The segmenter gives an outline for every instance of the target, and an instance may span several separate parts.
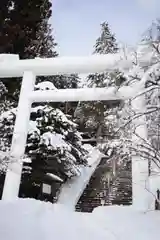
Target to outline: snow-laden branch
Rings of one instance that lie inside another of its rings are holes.
[[[160,169],[160,152],[156,149],[154,148],[152,144],[143,138],[138,134],[134,131],[134,133],[137,137],[139,140],[135,146],[133,146],[129,147],[132,148],[132,149],[135,153],[139,155],[139,154],[144,158],[148,160],[150,159],[150,160],[154,162],[156,166]]]
[[[61,182],[62,184],[63,180],[63,179],[56,175],[52,173],[47,173],[46,175],[54,181]]]
[[[142,88],[144,87],[147,82],[148,81],[152,79],[152,77],[151,77],[153,73],[155,76],[155,77],[159,77],[160,75],[160,62],[156,62],[158,63],[154,64],[150,67],[149,68],[144,74],[140,82],[139,83],[139,87]]]

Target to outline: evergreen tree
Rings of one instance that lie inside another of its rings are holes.
[[[34,114],[39,122],[38,116],[42,113],[41,119],[42,123],[40,129],[36,130],[39,132],[28,136],[28,139],[31,149],[27,145],[26,150],[26,154],[31,158],[30,169],[31,170],[26,172],[26,165],[23,169],[22,183],[20,193],[21,196],[26,196],[35,197],[35,189],[37,185],[36,181],[43,182],[45,177],[44,177],[49,166],[50,172],[60,176],[64,180],[78,173],[78,165],[85,163],[84,156],[84,151],[80,146],[80,140],[74,124],[70,121],[63,122],[65,116],[57,107],[63,110],[65,113],[73,115],[74,106],[67,103],[63,104],[41,104],[33,104],[33,109],[37,109],[38,113],[31,113],[31,122]],[[55,49],[56,44],[53,37],[51,26],[48,21],[51,16],[51,4],[49,0],[25,0],[23,1],[17,0],[5,1],[0,2],[0,16],[1,20],[0,27],[0,33],[2,37],[0,40],[0,53],[12,53],[19,54],[20,59],[40,57],[55,57],[58,55]],[[1,106],[1,121],[0,152],[9,152],[14,124],[16,109],[20,86],[20,79],[1,79],[7,94],[3,95],[3,109]],[[77,75],[73,74],[74,75],[65,75],[49,77],[37,77],[37,83],[43,82],[43,85],[46,85],[46,80],[54,88],[55,87],[60,88],[77,87],[79,79]],[[69,151],[69,143],[67,150],[62,151],[58,148],[52,150],[49,145],[41,143],[42,136],[50,129],[52,129],[52,134],[60,137],[63,142],[68,141],[70,144],[70,154]],[[7,109],[11,110],[9,112],[10,119],[9,121],[4,117]],[[6,161],[2,168],[4,170],[6,166]],[[4,107],[7,102],[8,108]],[[58,136],[62,133],[62,137]],[[41,169],[40,175],[39,173],[39,169]],[[39,186],[37,191],[40,191]],[[45,87],[46,90],[50,88]]]
[[[100,37],[96,40],[96,44],[94,46],[95,49],[93,53],[96,54],[101,54],[116,53],[118,50],[118,48],[114,34],[112,34],[110,29],[108,23],[105,22],[101,24],[101,32]],[[106,72],[102,73],[90,74],[88,77],[88,86],[93,87],[105,87],[114,83],[111,81],[115,81],[116,78],[113,73],[111,74],[110,74]]]
[[[26,158],[31,159],[24,164],[21,189],[20,196],[31,197],[39,198],[41,189],[41,184],[47,180],[47,174],[53,174],[64,182],[68,179],[79,174],[80,165],[84,165],[87,164],[86,157],[86,150],[82,147],[81,142],[81,138],[77,129],[77,125],[66,117],[61,110],[45,105],[39,105],[32,108],[31,115],[30,124],[27,143],[26,148]],[[16,108],[15,108],[1,114],[0,121],[0,148],[2,151],[9,152],[12,136],[14,124],[16,113]],[[5,129],[5,132],[2,130]],[[24,162],[25,162],[25,157],[24,158]]]
[[[51,8],[52,5],[49,0],[41,1],[43,0],[34,0],[36,1],[28,0],[24,0],[23,2],[19,0],[11,0],[7,1],[1,1],[1,33],[2,39],[1,37],[0,52],[3,53],[14,53],[19,54],[20,58],[33,58],[37,56],[37,54],[44,55],[44,52],[53,56],[53,52],[49,53],[54,45],[53,39],[50,33],[51,29],[48,23],[49,18],[50,18],[52,13]]]
[[[51,27],[48,21],[52,14],[51,7],[52,5],[49,0],[41,1],[43,0],[26,0],[22,1],[18,0],[8,0],[4,1],[1,1],[0,6],[0,53],[11,53],[18,54],[21,59],[29,58],[42,57],[53,57],[58,56],[54,49],[56,45],[52,36]],[[8,98],[17,105],[17,100],[19,92],[20,84],[21,83],[20,79],[10,81],[10,79],[4,79],[3,81],[8,91]]]
[[[111,108],[116,107],[121,102],[117,101],[96,101],[98,102],[94,102],[80,103],[77,112],[79,112],[80,117],[82,126],[86,125],[85,126],[86,131],[90,131],[94,133],[92,134],[97,138],[104,136],[108,132],[107,127],[105,123],[105,119],[107,115],[107,111]],[[110,29],[108,25],[108,23],[104,22],[101,26],[101,33],[100,37],[96,40],[94,54],[99,54],[116,53],[118,50],[116,40]],[[87,77],[87,83],[88,87],[106,87],[114,85],[118,85],[119,86],[124,80],[122,74],[117,71],[115,71],[111,73],[105,72],[101,73],[91,74]],[[113,131],[112,134],[113,136]]]
[[[49,0],[29,0],[31,1],[26,0],[22,1],[18,0],[1,1],[0,5],[0,36],[1,34],[0,43],[0,53],[14,53],[19,55],[21,59],[30,58],[41,57],[39,58],[48,57],[54,57],[59,56],[55,50],[56,44],[54,40],[51,26],[48,21],[50,19],[52,12],[51,8],[52,4]],[[54,83],[57,88],[76,88],[79,80],[78,76],[74,74],[66,76],[67,75],[60,75],[49,77],[38,77],[37,80],[39,82],[46,81],[46,79]],[[10,104],[16,106],[18,98],[21,80],[19,79],[15,79],[11,81],[8,79],[4,79],[2,80],[6,87],[8,91],[7,97],[10,101]],[[55,106],[62,106],[62,111],[66,105],[71,105],[75,106],[75,103],[71,104],[59,104]]]
[[[95,49],[94,53],[104,54],[109,53],[116,53],[118,49],[116,41],[114,34],[112,34],[110,29],[108,23],[104,22],[101,25],[101,33],[100,37],[96,40]]]

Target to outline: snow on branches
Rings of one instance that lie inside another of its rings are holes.
[[[28,157],[33,161],[27,164],[33,169],[32,165],[36,164],[38,168],[34,171],[39,171],[42,175],[49,170],[49,172],[58,175],[62,178],[72,177],[79,174],[79,166],[82,164],[87,164],[85,157],[86,151],[81,145],[81,138],[79,133],[77,130],[77,125],[66,117],[60,109],[56,109],[49,105],[39,105],[31,108],[31,115],[29,124],[27,145],[26,146],[26,153]],[[2,151],[9,151],[16,114],[17,109],[11,109],[11,110],[2,114],[0,118],[0,126],[1,130],[0,137],[0,146]],[[46,86],[50,88],[52,84],[47,82],[38,85],[38,88],[46,89]]]

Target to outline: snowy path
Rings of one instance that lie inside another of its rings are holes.
[[[100,153],[99,150],[95,149],[92,148],[90,152],[88,162],[90,166],[91,167],[82,167],[81,171],[81,175],[78,177],[76,177],[64,184],[62,188],[59,196],[58,203],[67,206],[68,209],[74,210],[77,203],[80,197],[84,190],[97,166],[100,163],[101,157],[104,155]]]

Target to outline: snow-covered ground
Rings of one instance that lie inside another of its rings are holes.
[[[99,207],[94,210],[92,214],[93,214],[92,218],[101,226],[103,230],[107,230],[105,231],[111,233],[115,236],[115,239],[124,240],[155,240],[158,238],[159,234],[160,212],[160,211],[155,211],[141,212],[136,210],[131,206],[109,206],[107,207]]]
[[[112,235],[101,228],[101,226],[95,226],[94,221],[92,224],[92,220],[89,224],[89,219],[87,215],[80,214],[73,212],[69,211],[60,205],[54,205],[34,200],[19,200],[12,202],[8,203],[0,201],[0,239],[5,240],[62,240],[66,239],[67,240],[90,240],[88,239],[96,240],[98,239],[105,240],[106,238],[112,240]]]
[[[47,203],[29,199],[24,200],[20,199],[12,202],[8,202],[0,201],[0,239],[5,240],[57,240],[128,240],[126,239],[135,240],[154,240],[158,239],[159,231],[160,215],[159,211],[155,212],[142,213],[134,211],[132,207],[119,207],[115,206],[109,207],[98,207],[94,212],[89,214],[85,213],[77,213],[66,209],[63,205]]]

